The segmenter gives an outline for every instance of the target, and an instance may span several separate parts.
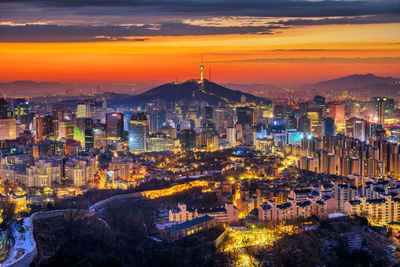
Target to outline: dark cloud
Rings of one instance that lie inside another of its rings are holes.
[[[284,21],[280,21],[277,23],[281,25],[292,26],[312,26],[319,25],[342,24],[360,24],[383,23],[395,23],[400,22],[400,16],[391,15],[387,15],[383,16],[374,15],[372,16],[349,17],[333,18],[309,19],[300,18],[298,19],[292,19]]]
[[[364,57],[366,58],[356,57],[349,58],[343,57],[318,57],[316,58],[253,58],[236,60],[220,61],[210,61],[206,63],[232,63],[249,62],[253,63],[268,62],[272,62],[295,63],[334,63],[347,64],[345,63],[351,64],[364,63],[377,64],[400,63],[400,57]]]
[[[134,38],[132,37],[157,36],[173,36],[196,35],[212,35],[235,34],[267,34],[272,32],[278,26],[263,26],[223,27],[212,27],[192,25],[176,22],[174,23],[168,22],[160,25],[126,26],[70,26],[48,25],[34,25],[16,26],[0,25],[0,42],[64,42],[101,41],[108,40],[115,41],[126,40],[143,41],[147,40],[143,38]]]
[[[236,34],[272,34],[278,30],[296,26],[346,24],[391,23],[400,21],[400,1],[305,1],[283,0],[148,0],[116,0],[110,1],[100,0],[22,0],[6,1],[0,0],[0,21],[16,23],[18,25],[0,25],[0,42],[32,42],[85,41],[116,40],[146,41],[143,37],[162,36],[207,35]],[[291,17],[291,19],[283,19],[279,21],[262,22],[258,21],[256,25],[243,20],[239,26],[199,25],[191,25],[185,20],[200,18],[204,20],[223,16],[248,16],[252,18],[270,18]],[[119,26],[123,24],[144,24],[137,26]],[[43,21],[46,25],[30,24]],[[160,24],[157,29],[151,24]]]
[[[230,16],[234,15],[247,16],[280,17],[316,17],[339,16],[352,16],[386,14],[394,14],[398,15],[400,12],[400,2],[395,0],[391,1],[370,1],[366,0],[354,1],[303,1],[281,0],[171,0],[83,0],[16,0],[12,1],[0,1],[0,3],[23,4],[30,7],[37,7],[45,9],[63,9],[68,12],[92,15],[96,14],[101,15],[108,15],[129,14],[133,15],[150,14],[150,15],[165,14],[185,15],[194,14],[197,16],[202,15],[213,15]]]

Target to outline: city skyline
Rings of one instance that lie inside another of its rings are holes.
[[[57,266],[180,266],[185,267],[224,266],[400,266],[400,30],[400,0],[32,0],[0,0],[0,200],[0,267]]]

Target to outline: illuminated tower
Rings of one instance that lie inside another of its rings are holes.
[[[132,114],[130,121],[129,128],[129,150],[132,152],[143,152],[147,151],[147,140],[149,132],[149,122],[147,118],[147,114],[144,112],[138,112],[140,113]]]
[[[387,99],[386,97],[380,98],[381,97],[377,98],[377,110],[378,120],[378,124],[383,125],[385,121],[385,108]]]
[[[201,81],[203,81],[203,68],[204,70],[203,64],[200,65],[201,75]]]

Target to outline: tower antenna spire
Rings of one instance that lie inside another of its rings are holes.
[[[201,53],[201,63],[200,67],[201,75],[201,79],[199,80],[203,81],[203,69],[204,69],[203,65],[202,61],[203,63],[203,53]]]

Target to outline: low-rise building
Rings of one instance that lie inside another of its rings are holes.
[[[300,218],[305,218],[309,217],[313,215],[319,216],[326,211],[326,204],[323,200],[316,198],[312,198],[299,202],[294,199],[288,198],[288,202],[278,205],[272,201],[268,201],[260,206],[258,210],[259,218],[260,221],[273,222],[277,222],[290,220],[294,220]]]
[[[167,228],[163,229],[160,234],[162,239],[169,241],[175,241],[197,233],[207,230],[215,226],[215,219],[210,216],[207,215],[199,217]]]
[[[354,215],[355,214],[368,217],[374,223],[382,225],[385,225],[392,222],[400,222],[400,198],[395,197],[388,195],[381,198],[369,199],[364,197],[349,201],[345,202],[345,212],[350,215]]]
[[[183,222],[207,215],[215,219],[215,223],[229,224],[233,223],[238,222],[239,214],[238,210],[234,204],[230,203],[225,203],[223,208],[205,209],[198,210],[196,209],[187,209],[187,206],[184,204],[178,204],[178,209],[173,210],[169,210],[169,222]]]
[[[94,176],[97,171],[97,166],[95,158],[81,157],[75,157],[69,159],[65,164],[65,178],[73,182],[74,186],[81,186],[85,185],[89,180],[93,180]]]

